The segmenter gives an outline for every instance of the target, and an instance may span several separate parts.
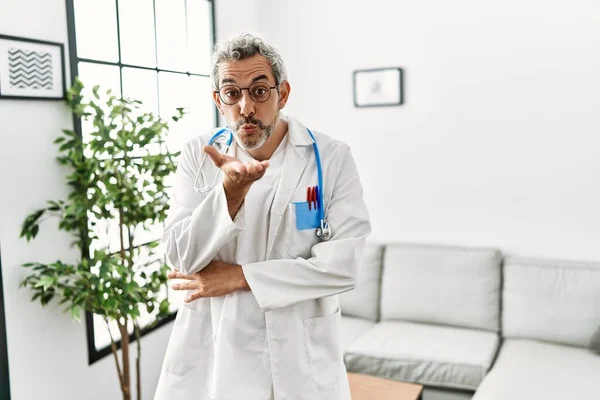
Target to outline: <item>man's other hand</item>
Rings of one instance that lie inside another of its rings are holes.
[[[171,287],[175,290],[193,290],[194,292],[185,299],[185,302],[190,302],[202,297],[219,297],[240,290],[249,288],[240,265],[227,263],[222,261],[215,261],[213,260],[201,271],[195,274],[189,275],[184,274],[177,270],[170,271],[167,275],[169,279],[182,279],[187,281],[175,284]]]

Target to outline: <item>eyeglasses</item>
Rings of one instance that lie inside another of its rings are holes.
[[[257,82],[246,88],[240,88],[239,86],[231,84],[224,86],[214,92],[219,94],[220,99],[227,105],[233,105],[238,103],[241,99],[243,90],[247,90],[252,100],[258,103],[266,102],[270,98],[271,90],[278,88],[278,85],[272,87],[268,84],[263,82]]]

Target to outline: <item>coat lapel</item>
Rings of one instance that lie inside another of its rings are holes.
[[[312,148],[312,141],[305,128],[294,119],[289,118],[288,123],[288,135],[289,141],[287,147],[280,180],[274,199],[271,210],[267,249],[267,260],[270,256],[275,239],[281,224],[286,208],[291,201],[307,163],[307,154]]]

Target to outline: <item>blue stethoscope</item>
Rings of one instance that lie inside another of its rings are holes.
[[[325,220],[324,213],[323,188],[322,165],[319,150],[315,138],[311,131],[307,127],[307,131],[313,141],[312,145],[314,150],[317,166],[318,183],[317,198],[317,217],[321,224],[316,229],[315,234],[320,241],[328,241],[331,236],[331,229],[329,225]],[[198,178],[201,174],[204,181],[204,176],[202,171],[202,167],[207,155],[204,153],[194,180],[194,189],[199,192],[206,193],[213,189],[217,182],[218,177],[220,173],[220,168],[218,171],[211,185],[203,187],[197,188]],[[213,145],[222,136],[227,135],[227,140],[225,144],[225,152],[226,154],[233,141],[233,134],[228,126],[217,130],[210,139],[208,144]]]

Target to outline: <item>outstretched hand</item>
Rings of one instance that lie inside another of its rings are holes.
[[[224,173],[223,184],[227,187],[238,189],[248,189],[252,183],[263,177],[269,165],[269,161],[258,161],[254,160],[248,163],[244,163],[234,157],[224,154],[219,153],[215,147],[211,146],[205,146],[203,150],[211,159],[216,166]]]

